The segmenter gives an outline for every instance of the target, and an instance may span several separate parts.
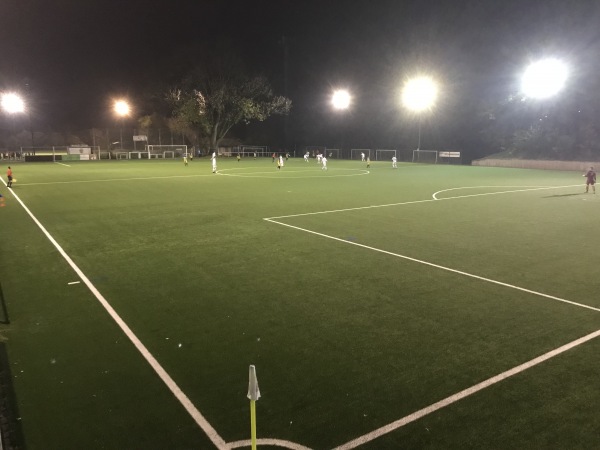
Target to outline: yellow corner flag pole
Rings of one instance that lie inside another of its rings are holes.
[[[252,450],[256,450],[257,446],[256,439],[256,402],[260,397],[260,393],[257,380],[256,374],[256,370],[254,365],[249,365],[249,384],[247,397],[250,399],[251,425],[251,440]]]

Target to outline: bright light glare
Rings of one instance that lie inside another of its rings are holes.
[[[551,58],[532,63],[526,70],[522,79],[522,91],[526,96],[539,99],[547,98],[556,94],[564,87],[568,74],[566,66],[561,61]]]
[[[437,97],[438,91],[437,84],[429,77],[419,77],[407,81],[402,91],[402,102],[405,107],[416,112],[423,111],[432,107]]]
[[[127,102],[122,100],[118,100],[120,101],[116,101],[114,105],[114,109],[117,115],[121,116],[125,116],[129,114],[130,110],[130,108]]]
[[[1,105],[3,110],[8,113],[12,114],[17,113],[23,113],[25,110],[25,105],[23,99],[18,95],[14,93],[6,93],[2,94]]]
[[[334,108],[340,110],[349,108],[351,101],[351,97],[348,91],[344,90],[336,90],[333,94],[331,102]]]

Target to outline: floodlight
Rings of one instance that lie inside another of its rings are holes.
[[[420,112],[432,108],[437,97],[438,89],[437,84],[429,77],[423,76],[407,81],[402,91],[402,102],[405,107],[416,112]]]
[[[130,109],[129,105],[126,101],[122,100],[119,100],[115,102],[114,106],[114,110],[116,114],[122,117],[128,115],[130,111]]]
[[[9,114],[22,113],[25,111],[25,104],[22,98],[18,94],[12,93],[3,93],[1,99],[1,105],[3,110]]]
[[[566,81],[568,75],[568,71],[566,65],[557,59],[553,58],[548,58],[531,64],[526,70],[522,79],[522,91],[526,96],[539,99],[549,98],[559,92],[563,87]]]
[[[334,108],[340,110],[344,110],[349,108],[351,101],[351,96],[347,90],[335,90],[332,96],[331,102]]]

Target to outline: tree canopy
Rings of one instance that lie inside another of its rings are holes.
[[[216,151],[220,142],[235,125],[242,122],[263,121],[273,115],[288,114],[291,108],[291,100],[285,97],[275,95],[269,81],[263,76],[248,76],[232,64],[228,66],[218,64],[203,66],[194,70],[176,86],[168,90],[167,97],[172,109],[172,116],[189,127],[197,130],[209,139],[211,151]]]

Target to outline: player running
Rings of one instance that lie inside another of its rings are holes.
[[[322,158],[322,170],[328,171],[327,166],[327,159],[324,155]]]
[[[304,156],[304,161],[308,163],[309,161],[309,152],[307,151]]]

